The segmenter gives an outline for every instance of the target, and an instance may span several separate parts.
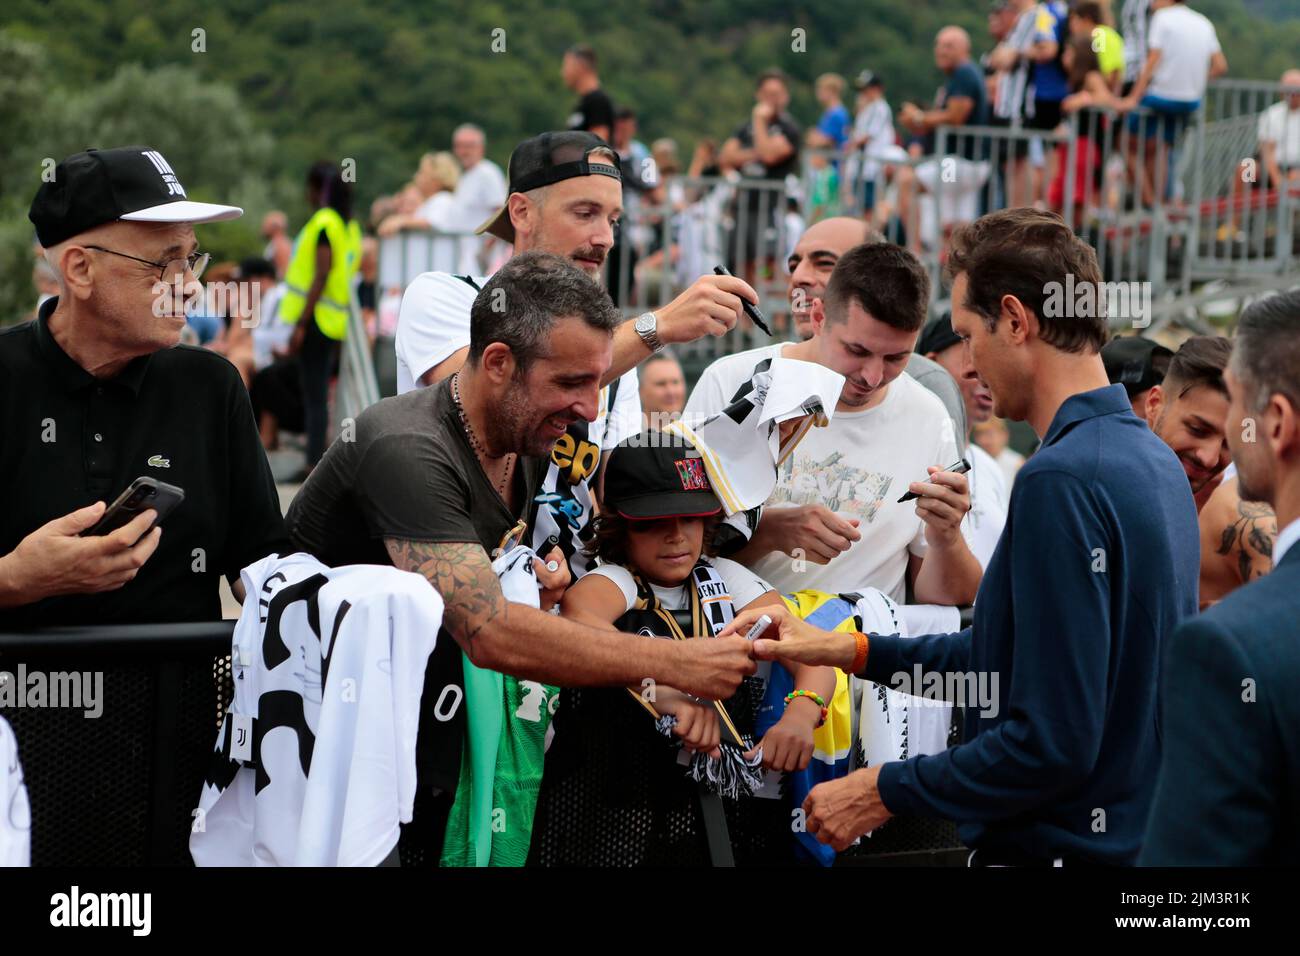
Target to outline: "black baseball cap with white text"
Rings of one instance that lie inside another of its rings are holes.
[[[28,217],[35,226],[39,243],[47,249],[104,223],[116,221],[204,223],[238,218],[243,212],[241,207],[192,201],[167,160],[158,151],[145,145],[100,150],[93,148],[69,156],[56,165],[52,179],[42,184],[30,206]]]
[[[511,154],[508,166],[508,185],[507,200],[510,194],[526,192],[572,178],[590,175],[605,175],[621,182],[621,175],[617,165],[611,165],[599,156],[593,164],[588,158],[594,149],[612,150],[610,146],[598,136],[584,131],[569,130],[543,133],[519,143]],[[514,232],[506,202],[475,231],[480,234],[486,232],[513,244]]]

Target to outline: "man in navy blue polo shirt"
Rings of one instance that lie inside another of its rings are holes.
[[[755,656],[840,666],[868,679],[919,694],[936,685],[965,691],[965,742],[942,753],[871,767],[814,788],[804,806],[808,830],[839,849],[898,814],[951,818],[973,852],[972,865],[1132,864],[1140,849],[1160,756],[1157,698],[1161,647],[1179,621],[1196,613],[1199,549],[1195,504],[1177,456],[1134,415],[1122,385],[1109,385],[1099,351],[1108,336],[1095,253],[1055,215],[1022,208],[993,213],[955,232],[948,268],[952,278],[953,326],[994,398],[994,415],[1029,422],[1043,443],[1017,475],[1006,525],[982,580],[971,629],[909,640],[893,636],[827,634],[768,607],[763,612],[780,619],[779,641],[756,641]],[[730,628],[742,633],[757,615],[741,614]],[[924,496],[932,487],[920,481],[910,488]]]

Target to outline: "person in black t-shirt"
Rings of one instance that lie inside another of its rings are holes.
[[[591,132],[606,142],[610,142],[615,118],[612,100],[600,87],[596,54],[588,44],[577,44],[565,52],[562,63],[562,77],[566,86],[580,96],[580,100],[564,125],[569,129]]]
[[[723,172],[738,171],[745,180],[784,180],[786,176],[799,173],[798,152],[803,130],[786,110],[789,102],[788,81],[780,69],[769,69],[760,74],[755,91],[755,103],[749,120],[737,128],[723,144],[717,163]],[[740,263],[734,263],[751,276],[753,262],[758,258],[772,258],[785,253],[772,240],[764,241],[764,234],[772,228],[776,215],[785,209],[785,194],[783,189],[748,188],[745,200],[736,211],[741,238]]]

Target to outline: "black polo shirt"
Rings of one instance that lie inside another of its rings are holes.
[[[58,299],[45,301],[35,321],[0,332],[0,554],[9,554],[26,535],[45,523],[100,500],[110,503],[137,477],[149,476],[184,489],[186,499],[165,519],[159,546],[134,579],[115,591],[97,594],[62,596],[0,611],[0,631],[51,625],[199,621],[221,619],[218,574],[234,581],[242,567],[272,552],[287,553],[288,542],[271,471],[259,439],[247,393],[236,370],[225,358],[209,350],[181,345],[133,360],[113,379],[97,380],[68,356],[56,342],[46,325]]]

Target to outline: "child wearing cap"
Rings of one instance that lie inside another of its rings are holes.
[[[701,828],[688,822],[699,809],[695,785],[686,775],[678,751],[647,714],[676,718],[672,730],[686,751],[720,758],[726,745],[751,761],[774,773],[804,770],[813,754],[813,736],[837,683],[831,667],[795,667],[794,692],[786,698],[784,713],[754,747],[753,734],[769,663],[762,661],[760,671],[719,707],[663,685],[564,692],[538,810],[533,852],[547,862],[563,863],[566,844],[611,845],[611,864],[683,862],[693,841],[699,847]],[[601,562],[564,594],[561,614],[591,625],[669,639],[701,639],[714,635],[743,608],[783,604],[780,595],[746,568],[730,560],[708,556],[709,544],[722,512],[700,457],[674,436],[647,431],[618,445],[607,461],[602,506],[587,550]],[[793,852],[790,809],[782,799],[726,801],[733,845],[752,862],[788,862]],[[762,785],[754,796],[780,798],[775,782]],[[748,787],[716,788],[710,772],[710,787],[726,795],[747,794]]]

